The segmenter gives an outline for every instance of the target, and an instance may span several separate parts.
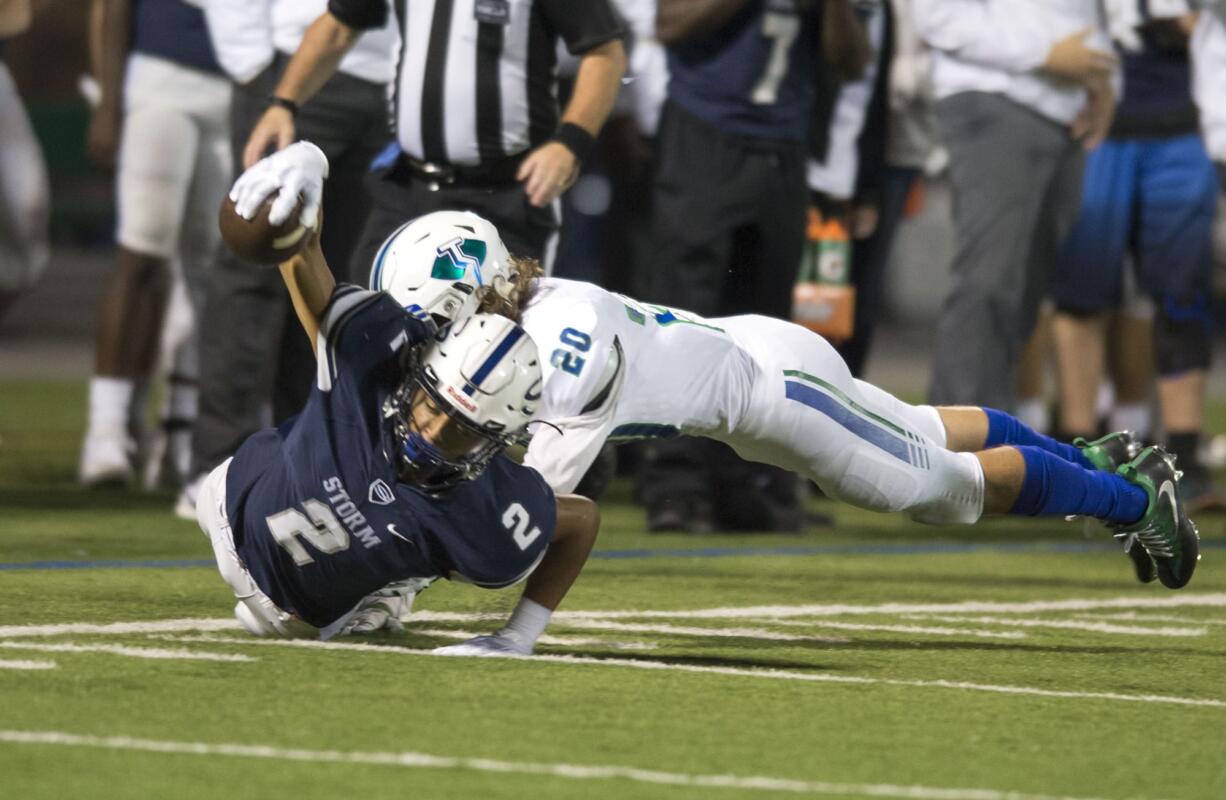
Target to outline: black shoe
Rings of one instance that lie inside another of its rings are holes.
[[[1072,442],[1099,471],[1115,473],[1120,467],[1134,459],[1141,450],[1142,444],[1131,431],[1121,431],[1108,434],[1091,442],[1079,437]],[[1145,548],[1137,543],[1135,534],[1123,537],[1124,550],[1131,560],[1138,580],[1143,583],[1149,583],[1157,578],[1156,566]]]
[[[1148,447],[1134,459],[1120,468],[1117,474],[1144,490],[1148,498],[1147,508],[1141,519],[1130,525],[1117,527],[1115,537],[1126,540],[1133,539],[1130,551],[1139,543],[1155,562],[1158,577],[1166,588],[1178,589],[1189,583],[1199,558],[1199,538],[1196,528],[1187,515],[1185,504],[1178,492],[1180,474],[1175,470],[1173,458],[1160,447]]]
[[[647,530],[652,533],[663,532],[678,532],[694,534],[704,534],[714,532],[715,526],[711,503],[706,499],[696,498],[670,498],[653,507],[649,507],[647,513]]]

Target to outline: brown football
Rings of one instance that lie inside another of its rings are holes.
[[[264,200],[252,220],[245,219],[237,214],[234,203],[227,195],[222,202],[219,213],[219,227],[224,243],[240,258],[255,263],[274,266],[288,259],[303,248],[309,239],[310,230],[298,222],[304,201],[300,195],[295,207],[284,222],[275,226],[269,223],[268,216],[275,193]]]

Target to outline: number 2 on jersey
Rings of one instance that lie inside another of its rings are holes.
[[[315,562],[298,538],[304,539],[322,553],[332,554],[349,548],[349,536],[331,509],[321,501],[312,498],[301,502],[306,515],[294,507],[266,517],[266,522],[273,537],[282,548],[286,550],[299,567]]]
[[[534,526],[528,531],[528,526],[531,522],[529,514],[520,503],[516,502],[510,505],[504,513],[502,520],[505,527],[512,532],[513,538],[521,550],[526,550],[541,534],[540,527]]]

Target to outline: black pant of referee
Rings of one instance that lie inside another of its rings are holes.
[[[695,312],[708,317],[753,313],[787,319],[790,315],[793,288],[803,250],[806,198],[804,144],[758,141],[725,133],[670,102],[663,108],[651,205],[654,218],[651,253],[644,258],[650,265],[650,301]],[[649,530],[702,532],[710,529],[799,531],[803,526],[796,476],[778,468],[740,460],[728,446],[710,440],[683,437],[650,442],[639,478],[638,497],[647,506]]]
[[[473,211],[496,226],[509,252],[514,256],[544,260],[548,243],[557,230],[558,224],[552,206],[536,207],[530,204],[521,184],[514,178],[522,156],[509,157],[480,167],[463,167],[419,161],[399,152],[388,165],[377,167],[368,178],[367,185],[373,206],[350,265],[350,273],[355,280],[368,274],[379,247],[387,237],[409,219],[438,210]]]

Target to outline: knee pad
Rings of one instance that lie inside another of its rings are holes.
[[[1193,370],[1203,370],[1209,367],[1211,358],[1210,321],[1207,299],[1199,293],[1189,300],[1167,297],[1158,307],[1154,323],[1154,345],[1155,369],[1160,376],[1171,375]]]

